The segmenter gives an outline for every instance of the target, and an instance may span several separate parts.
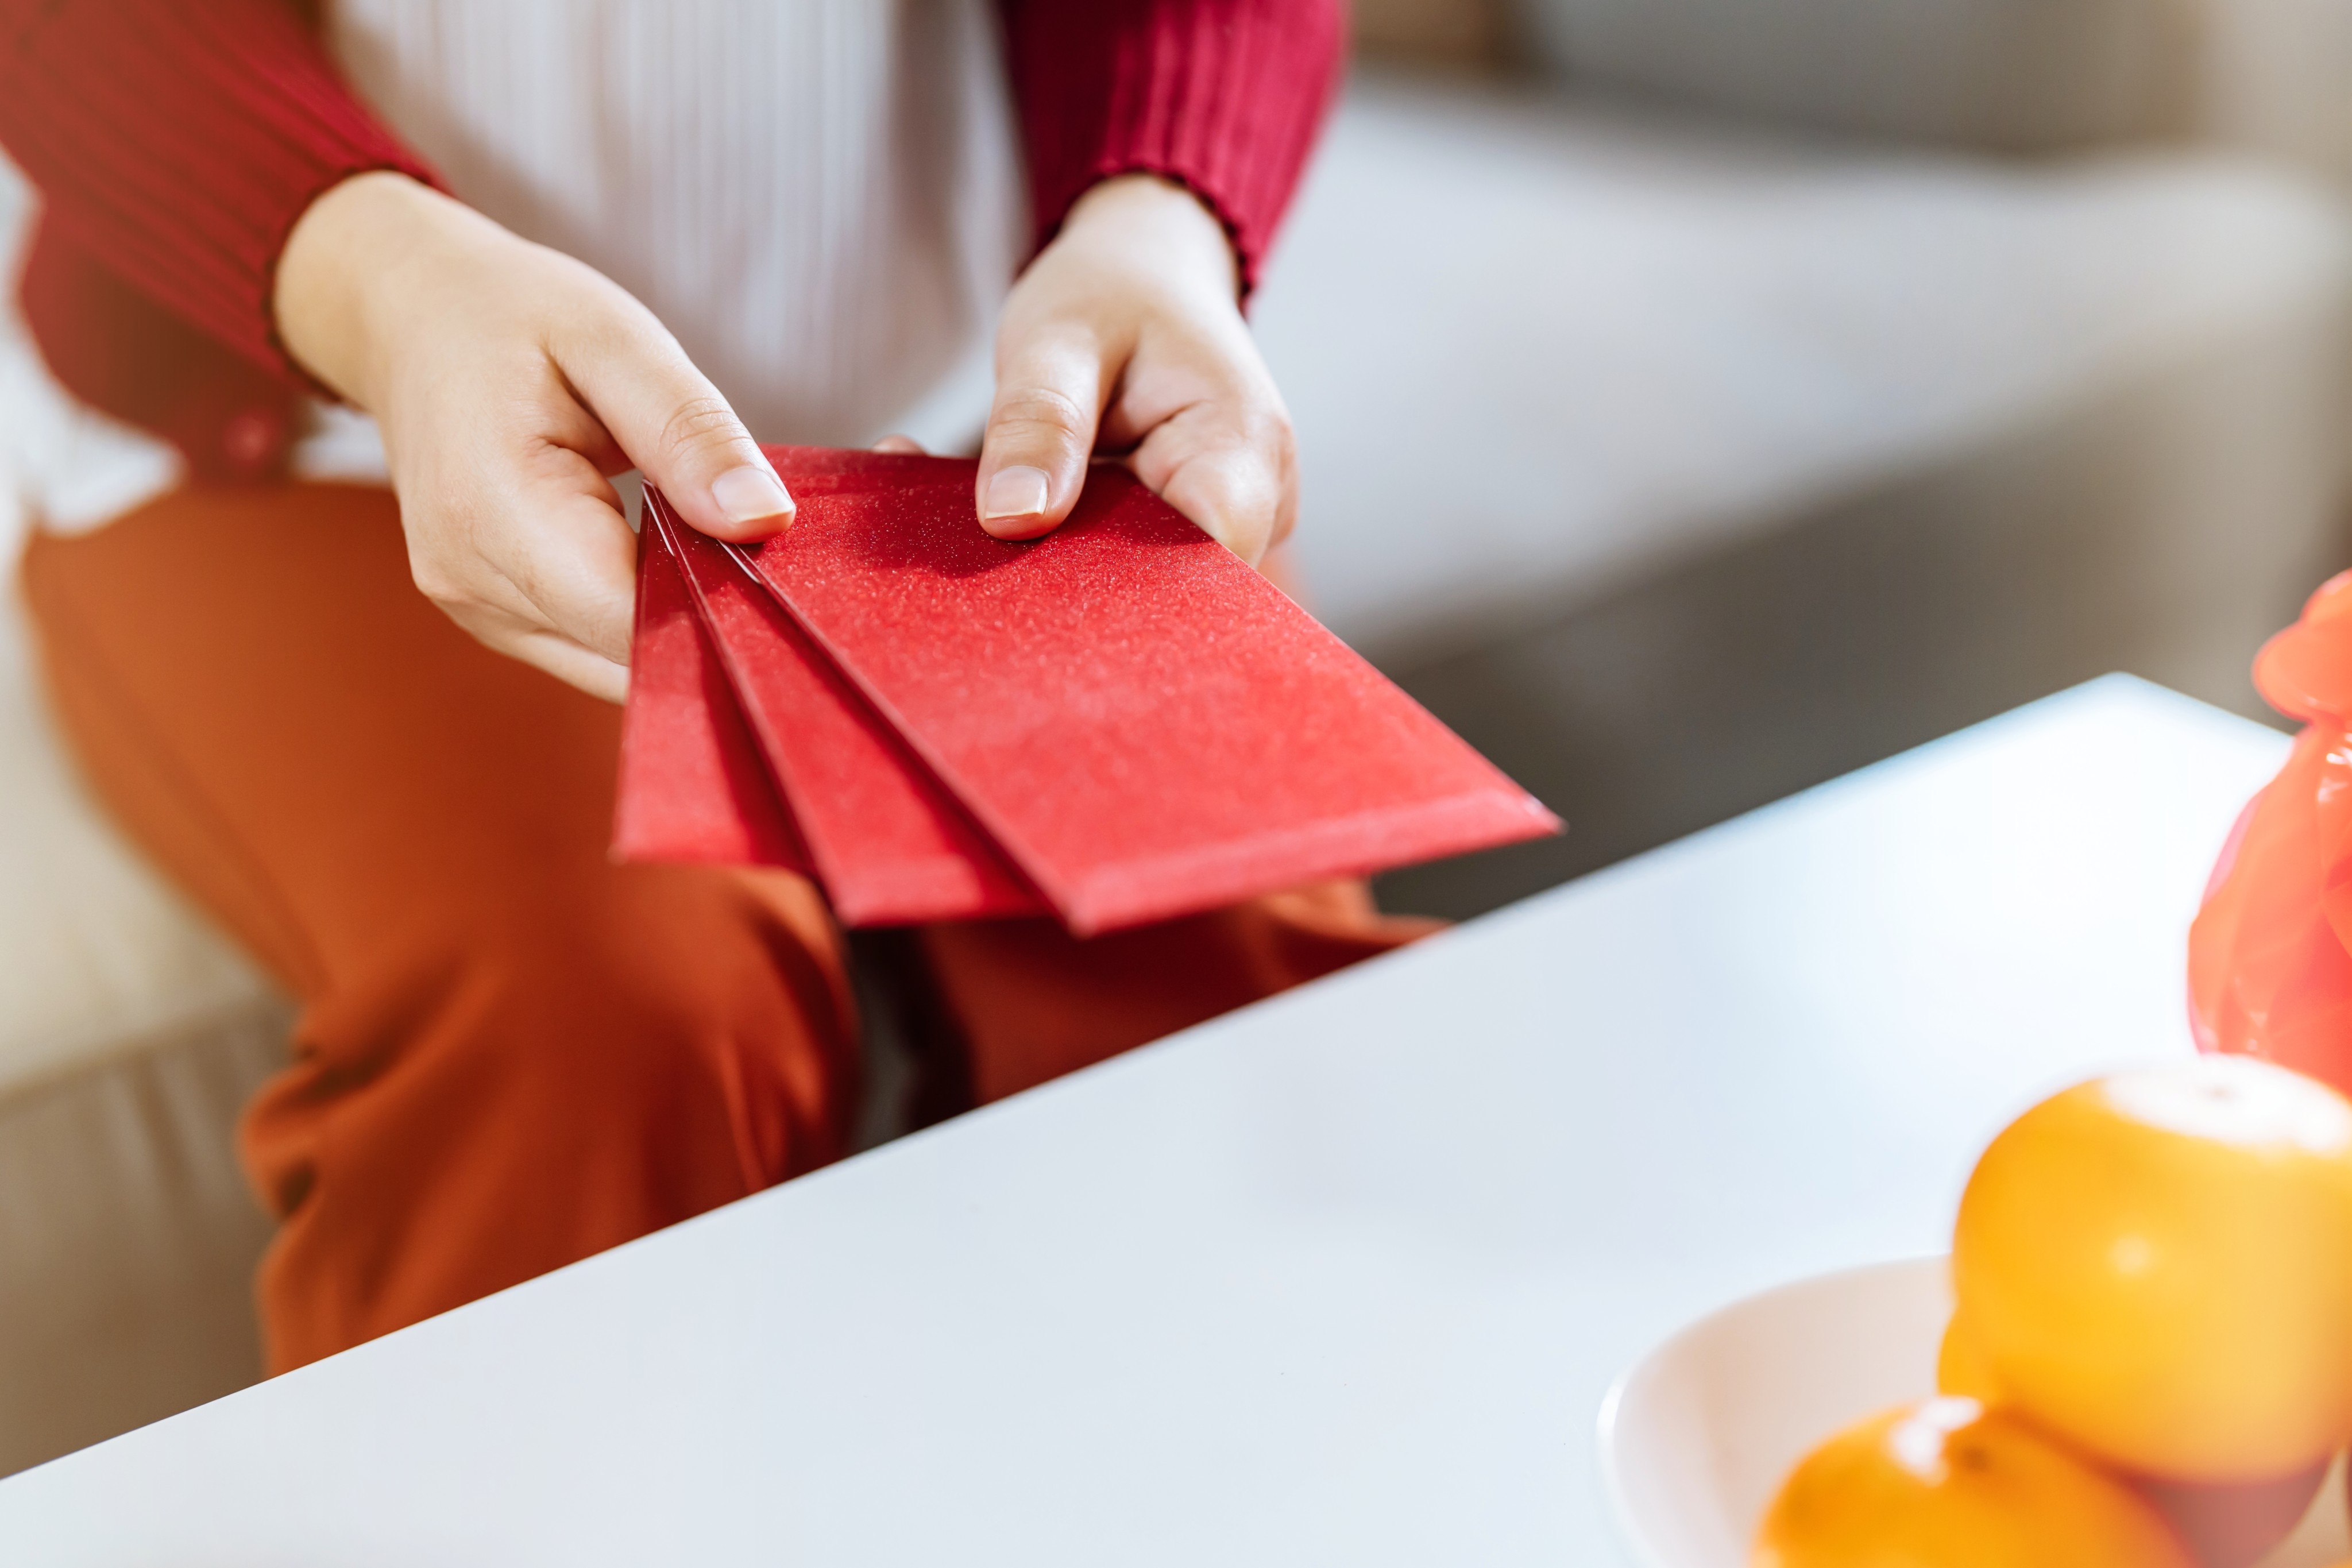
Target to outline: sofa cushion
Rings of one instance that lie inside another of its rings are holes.
[[[221,1014],[243,1010],[268,993],[257,973],[127,847],[76,780],[34,692],[18,626],[0,626],[9,646],[0,649],[0,1102],[13,1093],[109,1059],[125,1049],[150,1045],[182,1022],[208,1027]],[[5,619],[16,619],[13,593]]]
[[[2352,279],[2352,219],[2331,190],[2263,165],[2211,154],[2117,154],[2038,164],[1800,140],[1551,98],[1518,99],[1372,78],[1353,88],[1307,185],[1255,307],[1256,330],[1298,427],[1304,500],[1297,550],[1316,609],[1342,635],[1394,668],[1477,645],[1871,485],[2014,438],[2043,417],[2128,387],[2238,338],[2282,330],[2338,344]]]
[[[2352,185],[2352,7],[2338,0],[2201,0],[2203,14],[2197,130],[2201,139],[2297,163]]]
[[[245,1101],[284,1060],[288,1019],[283,1006],[264,1002],[205,1016],[183,1016],[159,1037],[1,1099],[0,1102],[0,1473],[15,1470],[226,1394],[259,1378],[262,1354],[252,1304],[252,1276],[273,1227],[248,1192],[235,1158],[232,1130]]]
[[[43,710],[14,575],[24,531],[37,516],[79,521],[108,514],[171,481],[174,462],[160,445],[74,409],[47,377],[10,305],[0,307],[0,1098],[107,1057],[130,1041],[150,1042],[181,1018],[211,1018],[266,994],[257,975],[125,845],[76,779]],[[28,195],[15,171],[0,163],[0,277],[11,277],[26,221]]]

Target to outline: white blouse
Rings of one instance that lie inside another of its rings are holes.
[[[981,338],[1010,279],[1020,236],[1018,172],[992,8],[982,0],[336,0],[330,11],[329,45],[357,90],[474,205],[515,231],[589,262],[639,297],[669,326],[760,438],[825,444],[868,442],[919,402]]]

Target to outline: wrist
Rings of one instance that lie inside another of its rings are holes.
[[[1240,297],[1240,264],[1222,219],[1201,197],[1181,184],[1156,175],[1138,173],[1114,176],[1088,188],[1072,206],[1053,246],[1116,249],[1161,273],[1171,275],[1237,304]]]
[[[296,363],[334,392],[363,409],[375,411],[384,375],[383,345],[403,341],[408,331],[402,320],[417,309],[431,310],[437,274],[488,244],[513,238],[493,222],[405,174],[379,170],[346,178],[313,201],[289,232],[276,270],[271,303],[280,340]]]

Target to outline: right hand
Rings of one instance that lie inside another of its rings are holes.
[[[688,524],[723,540],[753,540],[789,525],[793,502],[728,405],[646,307],[588,266],[517,237],[486,217],[402,174],[377,172],[349,178],[315,201],[293,228],[279,260],[273,304],[281,338],[296,362],[380,423],[416,585],[479,641],[615,702],[626,693],[636,545],[608,477],[638,467]]]

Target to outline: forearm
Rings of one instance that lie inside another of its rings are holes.
[[[0,141],[43,194],[45,219],[149,298],[248,361],[289,374],[272,330],[271,274],[290,229],[320,194],[362,169],[394,168],[427,181],[432,174],[346,90],[317,41],[280,0],[0,0]]]

